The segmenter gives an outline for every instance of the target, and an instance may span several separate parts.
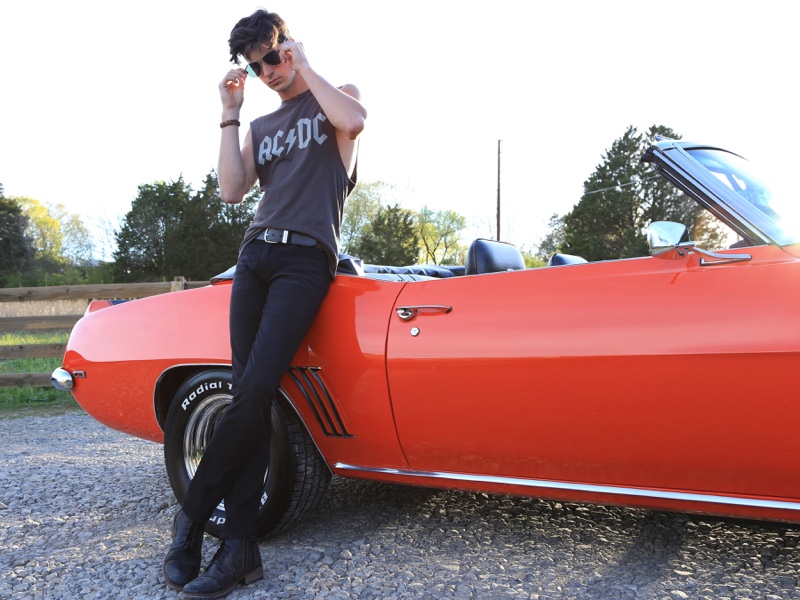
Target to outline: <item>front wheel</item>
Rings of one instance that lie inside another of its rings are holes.
[[[259,537],[274,536],[292,527],[316,507],[322,498],[331,478],[330,472],[298,417],[279,393],[272,405],[272,420],[273,428],[269,465],[265,474],[264,487],[257,519],[257,533]],[[191,480],[213,433],[215,424],[232,400],[232,376],[229,370],[214,369],[198,372],[183,383],[176,393],[170,406],[166,423],[164,447],[166,469],[171,486],[179,503],[183,503]],[[215,510],[205,528],[210,535],[219,536],[225,521],[224,501]]]

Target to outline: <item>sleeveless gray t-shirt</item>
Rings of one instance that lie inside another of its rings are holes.
[[[253,240],[266,228],[284,229],[301,233],[315,238],[328,254],[332,277],[335,276],[344,202],[356,184],[356,176],[351,180],[342,162],[338,147],[335,130],[310,90],[286,101],[274,112],[256,119],[251,123],[254,157],[261,189],[264,193],[257,207],[254,218],[245,234],[241,248]]]

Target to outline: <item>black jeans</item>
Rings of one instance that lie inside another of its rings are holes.
[[[255,239],[247,245],[240,255],[235,272],[230,307],[230,330],[233,378],[233,400],[220,419],[188,490],[183,508],[188,517],[197,523],[205,523],[221,500],[225,501],[226,519],[221,537],[256,539],[256,521],[269,455],[271,435],[271,406],[282,377],[288,369],[328,290],[331,280],[326,252],[318,248],[284,244],[272,244]]]

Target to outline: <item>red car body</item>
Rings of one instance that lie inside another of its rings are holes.
[[[715,189],[689,144],[662,142],[651,149],[650,158],[667,177],[725,221],[745,240],[743,246],[710,253],[676,242],[673,254],[451,277],[338,275],[281,388],[326,465],[336,475],[402,483],[470,489],[569,500],[794,521],[800,520],[800,450],[791,426],[800,420],[800,305],[800,245],[741,215],[750,208],[728,207],[738,200]],[[161,443],[170,404],[192,402],[191,392],[175,397],[180,384],[200,369],[230,367],[227,321],[230,286],[226,283],[139,300],[88,313],[74,328],[62,366],[74,379],[73,394],[84,409],[108,427]]]

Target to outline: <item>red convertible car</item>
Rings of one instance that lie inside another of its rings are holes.
[[[685,240],[685,224],[658,222],[649,226],[650,257],[594,262],[557,254],[548,266],[527,270],[517,249],[509,244],[477,239],[469,248],[464,275],[409,269],[360,269],[354,261],[337,275],[318,317],[285,376],[272,412],[275,432],[259,518],[260,535],[280,533],[316,506],[333,474],[390,482],[765,519],[800,521],[800,441],[791,424],[800,422],[800,237],[794,216],[737,155],[712,147],[660,139],[643,156],[664,177],[723,223],[737,242],[716,250]],[[82,408],[105,425],[164,445],[166,469],[177,498],[181,501],[219,416],[231,400],[230,351],[227,326],[230,274],[206,287],[117,304],[93,303],[74,329],[53,383],[72,392]],[[206,528],[217,534],[225,514],[221,504]]]

